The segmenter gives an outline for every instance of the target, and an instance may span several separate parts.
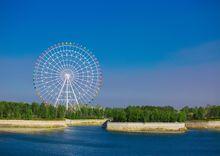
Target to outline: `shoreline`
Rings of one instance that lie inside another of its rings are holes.
[[[0,134],[1,132],[18,133],[28,133],[43,132],[47,132],[59,130],[63,130],[68,127],[71,126],[101,126],[105,121],[106,123],[107,119],[83,119],[71,120],[68,119],[64,120],[0,120]]]
[[[17,133],[28,133],[45,132],[49,132],[59,130],[63,130],[68,127],[71,126],[98,126],[103,127],[108,131],[118,132],[133,133],[185,133],[189,129],[211,130],[215,130],[219,131],[220,129],[220,121],[188,121],[184,123],[173,122],[167,123],[169,122],[150,122],[146,123],[134,122],[109,122],[108,119],[78,119],[74,120],[67,119],[63,120],[0,120],[0,133],[2,132]]]

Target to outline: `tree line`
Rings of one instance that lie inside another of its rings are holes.
[[[211,120],[220,119],[220,106],[216,106],[196,107],[185,107],[179,110],[177,110],[170,106],[161,107],[155,106],[129,106],[126,108],[115,108],[111,109],[111,108],[105,110],[105,113],[107,118],[111,118],[116,122],[180,122],[196,120]]]
[[[65,107],[64,107],[60,105],[57,108],[51,105],[42,104],[34,103],[30,104],[26,103],[14,102],[7,102],[3,101],[1,102],[0,103],[0,118],[3,119],[63,119],[65,116]]]
[[[34,119],[50,120],[65,119],[63,118],[72,119],[97,119],[108,118],[115,122],[181,122],[195,120],[211,120],[220,119],[220,106],[193,107],[185,107],[179,110],[176,109],[170,106],[161,107],[157,106],[129,106],[125,108],[105,108],[98,106],[84,105],[80,105],[80,107],[71,107],[66,111],[65,106],[59,105],[56,108],[52,105],[33,103],[32,104],[16,102],[8,102],[2,101],[0,104],[0,119],[29,119],[27,120]]]
[[[9,102],[3,101],[1,102],[0,103],[0,119],[29,119],[27,120],[34,119],[46,119],[51,120],[58,119],[62,119],[66,118],[71,119],[97,119],[104,118],[104,110],[103,108],[98,106],[80,105],[80,108],[76,107],[70,107],[67,111],[64,105],[58,105],[56,108],[55,106],[42,103],[41,104],[35,103],[35,102],[31,104],[19,102]]]

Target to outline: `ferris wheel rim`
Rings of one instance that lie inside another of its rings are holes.
[[[67,82],[72,86],[74,82],[74,88],[78,91],[77,95],[82,103],[87,102],[89,103],[97,96],[100,89],[103,83],[103,77],[99,62],[95,56],[86,48],[74,43],[70,42],[61,42],[49,47],[45,50],[43,52],[38,58],[35,64],[35,67],[33,77],[33,82],[36,93],[44,103],[53,104],[51,95],[48,95],[53,93],[52,89],[49,93],[45,91],[45,94],[47,94],[45,98],[43,94],[42,96],[42,88],[42,85],[44,82],[41,77],[39,79],[35,77],[40,73],[42,74],[43,70],[40,66],[43,61],[44,63],[44,59],[48,54],[51,58],[52,57],[56,55],[56,53],[60,53],[60,51],[57,51],[54,55],[54,51],[53,53],[52,50],[60,48],[64,48],[64,46],[71,46],[71,48],[75,48],[78,50],[82,50],[80,51],[74,51],[74,54],[79,54],[81,58],[86,58],[86,56],[81,54],[83,53],[82,52],[88,56],[89,56],[88,60],[92,58],[92,63],[90,62],[85,62],[90,65],[91,64],[95,66],[96,67],[90,67],[91,72],[94,77],[94,79],[90,80],[90,88],[88,88],[88,84],[86,85],[84,89],[80,89],[80,84],[78,83],[84,83],[82,82],[86,80],[85,72],[79,73],[76,74],[77,79],[73,79],[75,80],[70,82],[72,83]],[[93,74],[93,68],[94,68],[97,75],[95,77]],[[50,84],[49,88],[53,86],[55,84]],[[39,82],[41,78],[42,84],[40,84]],[[85,98],[86,94],[91,97],[86,97]],[[83,74],[84,74],[84,77],[82,76],[78,76]],[[82,67],[79,64],[78,68]],[[52,56],[50,56],[50,53],[52,53]],[[79,60],[78,63],[82,63]],[[56,76],[59,76],[56,72]],[[89,80],[87,80],[87,83],[89,83]],[[82,95],[80,91],[84,93]],[[50,60],[50,58],[46,58],[49,59],[46,61]],[[79,79],[83,77],[84,79]],[[50,71],[48,68],[50,67],[46,67]],[[87,74],[89,73],[87,70]],[[57,84],[58,82],[58,80],[57,79]],[[61,81],[59,81],[59,82],[63,82]],[[41,88],[38,87],[41,86]],[[44,88],[46,88],[45,85]],[[84,90],[87,89],[87,91]],[[76,61],[78,60],[73,60]]]

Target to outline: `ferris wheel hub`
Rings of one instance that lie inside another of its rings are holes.
[[[68,81],[69,80],[71,75],[67,73],[66,72],[65,77]]]
[[[68,80],[73,80],[75,75],[74,73],[75,72],[70,69],[65,69],[61,71],[60,74],[61,78],[63,81]]]

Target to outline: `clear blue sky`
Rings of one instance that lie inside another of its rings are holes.
[[[137,0],[132,2],[113,0],[107,2],[102,0],[98,1],[76,1],[72,0],[52,1],[39,0],[35,1],[18,1],[2,0],[0,6],[0,100],[21,101],[39,101],[35,94],[32,84],[32,75],[35,61],[44,49],[58,42],[67,41],[71,41],[84,45],[92,51],[100,61],[104,76],[104,84],[95,102],[105,106],[125,106],[130,104],[134,105],[138,104],[145,105],[171,105],[176,107],[212,104],[220,104],[220,1],[208,0],[162,1],[141,1]]]

